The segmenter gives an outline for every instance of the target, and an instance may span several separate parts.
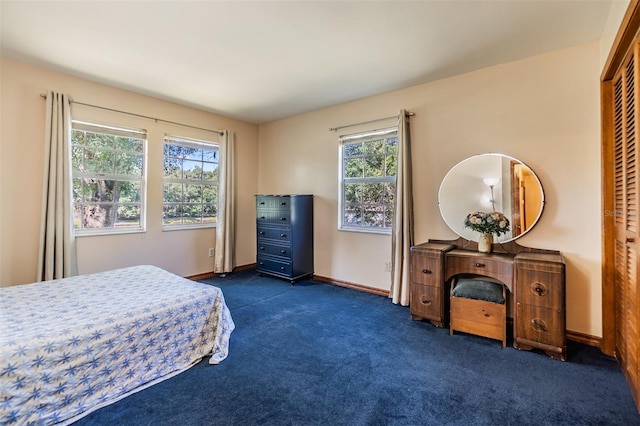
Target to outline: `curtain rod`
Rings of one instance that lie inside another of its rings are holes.
[[[222,136],[224,132],[199,127],[195,126],[172,121],[157,118],[130,112],[109,108],[76,101],[70,100],[71,103],[94,108],[125,114],[142,118],[153,120],[157,122],[162,122],[200,130],[216,133]],[[46,94],[41,93],[40,96],[46,99]]]
[[[363,122],[356,123],[330,128],[329,131],[336,131],[341,129],[360,125],[365,124],[375,123],[376,122],[388,120],[394,118],[399,118],[399,115],[395,115],[389,117],[381,118]],[[406,116],[410,117],[415,115],[415,113],[411,112],[405,112]]]

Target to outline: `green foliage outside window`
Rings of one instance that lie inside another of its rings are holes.
[[[393,218],[395,186],[395,179],[397,168],[397,131],[375,136],[355,137],[342,142],[342,162],[343,173],[342,188],[343,195],[342,206],[342,228],[361,228],[390,229]]]

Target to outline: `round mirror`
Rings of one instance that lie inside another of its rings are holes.
[[[438,197],[439,207],[443,218],[449,227],[458,235],[472,241],[478,241],[479,233],[465,226],[466,217],[475,212],[502,212],[509,222],[509,231],[499,236],[494,236],[494,242],[507,242],[518,238],[530,230],[540,218],[544,205],[544,195],[541,183],[533,171],[519,160],[502,154],[482,154],[461,161],[448,172],[441,184]]]

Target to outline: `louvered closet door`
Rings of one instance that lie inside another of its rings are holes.
[[[640,72],[638,62],[639,45],[637,42],[614,79],[614,162],[613,166],[615,211],[613,212],[615,225],[615,305],[616,355],[631,387],[640,390],[639,363],[640,339],[639,327],[640,305],[638,301],[638,253],[637,248],[638,236],[638,151],[640,127],[639,118],[640,100],[639,96],[640,84]]]

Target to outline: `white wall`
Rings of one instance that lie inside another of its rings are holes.
[[[599,47],[600,57],[599,70],[602,71],[614,41],[623,18],[626,12],[630,2],[630,0],[613,0],[607,19],[606,24],[600,39]]]
[[[236,256],[238,265],[255,263],[255,240],[254,195],[257,189],[257,126],[217,115],[144,96],[8,59],[2,58],[1,90],[0,221],[0,286],[35,282],[37,269],[37,249],[41,206],[45,103],[40,94],[52,90],[71,95],[75,101],[121,110],[209,129],[227,129],[234,132],[236,137],[237,195],[237,247]],[[162,141],[165,133],[201,139],[212,138],[210,133],[123,114],[109,112],[74,104],[72,110],[73,117],[146,129],[148,133],[148,193],[147,232],[137,234],[77,237],[79,273],[88,273],[137,264],[150,263],[183,276],[212,272],[214,260],[208,256],[208,249],[215,246],[215,229],[174,231],[163,232],[161,228],[162,180]]]
[[[259,130],[259,193],[311,193],[315,195],[315,271],[318,275],[382,289],[389,289],[390,274],[384,271],[384,263],[390,261],[390,236],[337,231],[338,157],[338,134],[387,126],[393,122],[350,128],[338,133],[330,132],[329,128],[390,116],[404,108],[417,114],[411,120],[415,209],[415,242],[420,243],[432,238],[446,239],[456,237],[440,217],[437,200],[440,182],[450,168],[468,156],[488,152],[500,152],[521,159],[537,173],[545,190],[546,207],[538,225],[518,242],[525,246],[562,250],[567,263],[567,329],[601,337],[600,180],[599,96],[598,78],[600,71],[599,43],[595,42],[369,98],[262,125]]]

